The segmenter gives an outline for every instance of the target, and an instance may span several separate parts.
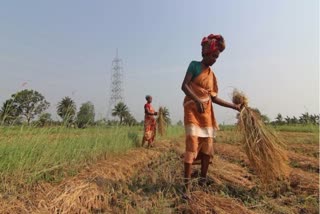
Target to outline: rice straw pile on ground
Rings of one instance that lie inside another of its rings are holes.
[[[279,140],[274,131],[273,131],[264,124],[259,113],[258,113],[253,109],[248,106],[248,100],[246,96],[241,92],[234,90],[232,100],[234,104],[241,104],[243,107],[238,117],[238,125],[240,133],[243,137],[243,141],[246,154],[247,155],[251,165],[263,183],[267,184],[278,179],[282,179],[286,177],[289,169],[287,163],[288,159],[286,153],[283,148],[284,144]]]
[[[240,202],[230,198],[222,197],[209,194],[202,191],[195,191],[191,193],[191,199],[188,203],[188,205],[177,212],[181,213],[190,213],[192,214],[204,213],[232,214],[250,214],[254,213],[249,210],[243,205]]]
[[[164,111],[163,107],[160,107],[158,113],[157,123],[158,127],[158,132],[162,137],[165,134],[166,130],[166,122],[164,116]]]

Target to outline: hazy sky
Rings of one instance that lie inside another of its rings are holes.
[[[203,37],[211,33],[223,35],[226,41],[226,48],[212,68],[217,76],[219,88],[219,97],[230,101],[233,88],[244,91],[249,98],[249,105],[257,108],[273,120],[279,112],[284,116],[300,116],[303,112],[319,113],[319,2],[315,0],[234,0],[220,1],[216,0],[198,1],[166,0],[104,1],[100,0],[92,1],[77,0],[59,1],[17,1],[1,1],[0,13],[0,105],[12,94],[22,89],[33,89],[42,93],[51,104],[49,111],[57,120],[56,109],[57,104],[65,95],[73,98],[79,108],[82,103],[90,100],[95,106],[97,118],[105,117],[108,108],[112,63],[118,47],[119,56],[122,60],[125,78],[123,82],[125,102],[133,115],[139,121],[143,119],[145,94],[153,95],[153,105],[157,110],[159,106],[167,106],[173,121],[183,120],[183,110],[182,103],[184,95],[180,88],[188,65],[193,60],[201,60],[201,48],[200,43]],[[234,123],[236,111],[215,105],[216,115],[219,123]]]

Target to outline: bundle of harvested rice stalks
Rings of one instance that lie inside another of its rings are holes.
[[[209,213],[230,214],[249,214],[253,213],[244,206],[244,205],[233,199],[209,194],[202,191],[195,191],[191,193],[191,199],[188,201],[188,205],[184,208],[186,209],[181,209],[179,213],[196,213],[194,214],[201,213]]]
[[[158,111],[157,126],[158,124],[158,132],[162,137],[165,134],[166,130],[166,124],[167,126],[165,119],[165,115],[164,108],[162,107],[160,107]]]
[[[284,150],[284,145],[278,137],[273,130],[266,126],[262,120],[260,113],[253,109],[248,106],[248,100],[244,93],[234,89],[232,100],[234,104],[241,104],[243,107],[241,111],[238,116],[238,127],[240,132],[243,137],[244,148],[251,165],[264,184],[267,184],[278,179],[282,179],[287,177],[288,169],[287,161],[288,159],[285,151]]]

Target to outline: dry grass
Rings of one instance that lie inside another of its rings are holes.
[[[312,157],[308,157],[304,155],[297,153],[289,151],[287,153],[291,163],[290,164],[294,167],[296,167],[302,169],[306,171],[311,171],[320,173],[319,172],[319,159]]]
[[[249,166],[249,164],[250,164],[246,154],[242,151],[241,150],[241,145],[223,144],[216,143],[214,146],[215,153],[221,157],[222,158],[234,163],[238,163],[243,166]]]
[[[188,204],[187,208],[188,209],[184,208],[184,213],[187,209],[187,213],[198,214],[214,213],[215,214],[249,214],[253,213],[241,204],[238,202],[230,198],[227,198],[213,195],[200,191],[196,191],[191,193],[191,199]]]
[[[298,169],[294,169],[290,172],[289,177],[290,186],[296,194],[302,194],[310,196],[315,195],[319,198],[319,174],[312,173],[303,171],[303,170]]]
[[[213,167],[209,167],[209,175],[215,182],[215,183],[223,185],[224,184],[228,184],[234,186],[236,186],[249,190],[255,186],[255,184],[251,180],[253,176],[244,168],[236,164],[231,163],[224,160],[220,158],[215,156],[213,162]]]
[[[278,179],[281,179],[286,177],[288,173],[288,167],[287,163],[288,159],[286,153],[283,148],[284,144],[280,141],[278,136],[262,122],[261,117],[255,110],[251,109],[248,105],[248,100],[245,95],[241,92],[235,90],[233,93],[233,99],[232,99],[235,104],[242,104],[243,107],[239,115],[238,120],[238,124],[239,130],[243,138],[244,148],[250,162],[250,164],[258,175],[263,183],[267,184]]]
[[[41,182],[35,185],[19,195],[14,197],[9,194],[7,200],[0,200],[0,213],[57,213],[61,214],[68,213],[112,213],[111,204],[114,203],[113,193],[115,189],[125,191],[121,186],[127,186],[122,184],[148,163],[152,158],[156,158],[162,154],[160,143],[157,150],[146,150],[142,153],[140,149],[135,149],[121,155],[110,155],[93,166],[85,167],[81,173],[76,176],[64,180],[58,185]]]
[[[243,92],[236,90],[234,90],[232,96],[232,102],[235,104],[240,104],[246,107],[248,107],[248,103],[249,101],[248,99]]]
[[[167,125],[165,120],[164,117],[164,111],[163,107],[160,107],[158,111],[157,126],[158,124],[158,132],[161,136],[165,135],[166,131],[166,125]]]

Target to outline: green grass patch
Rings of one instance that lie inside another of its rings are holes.
[[[179,126],[175,125],[177,126],[169,126],[166,128],[166,132],[164,136],[160,136],[157,132],[157,138],[161,140],[161,139],[165,139],[170,138],[170,139],[178,137],[184,136],[185,132],[184,126]]]
[[[78,129],[59,127],[40,128],[25,126],[11,126],[9,127],[0,127],[0,177],[3,181],[0,187],[0,191],[6,191],[11,184],[23,182],[33,183],[39,180],[45,180],[51,182],[57,182],[66,176],[72,176],[78,173],[83,167],[109,155],[125,152],[130,149],[139,146],[141,142],[143,131],[143,127],[139,126],[127,127],[122,126],[116,127],[93,127],[85,129]],[[180,135],[183,128],[172,126],[167,128],[167,135],[161,138],[171,138],[175,136]]]
[[[137,138],[138,132],[137,128],[127,127],[98,128],[78,129],[68,129],[63,127],[45,128],[22,127],[18,129],[15,127],[6,127],[0,129],[1,134],[0,143],[0,174],[2,178],[7,177],[13,177],[28,178],[29,182],[39,179],[44,179],[50,181],[55,180],[55,177],[63,177],[62,169],[72,169],[76,171],[82,166],[98,159],[110,153],[124,152],[137,145]]]
[[[270,126],[277,131],[295,132],[305,132],[318,133],[319,135],[319,125],[305,124],[297,124],[293,125],[278,125]]]

